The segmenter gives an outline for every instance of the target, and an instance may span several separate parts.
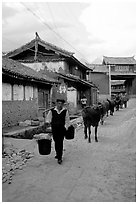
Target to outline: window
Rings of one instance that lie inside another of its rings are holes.
[[[120,65],[116,65],[118,66],[115,66],[115,71],[124,72],[128,72],[129,70],[129,66],[125,65],[126,66],[121,65],[123,66]]]

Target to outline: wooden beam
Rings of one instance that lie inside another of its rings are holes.
[[[36,31],[35,44],[35,53],[34,60],[37,61],[37,57],[38,47],[38,42],[39,36]]]

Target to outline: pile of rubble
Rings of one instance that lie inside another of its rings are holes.
[[[70,120],[72,121],[70,123],[74,126],[76,130],[80,128],[80,126],[81,128],[83,124],[83,120],[82,117],[78,117],[77,119]]]
[[[22,170],[25,165],[26,165],[27,161],[33,157],[34,155],[30,152],[26,151],[25,149],[19,150],[11,146],[10,148],[9,146],[5,148],[3,153],[2,164],[2,181],[3,183],[8,182],[6,183],[11,184],[13,175],[15,174],[15,170]]]

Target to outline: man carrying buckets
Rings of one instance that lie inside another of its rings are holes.
[[[67,130],[70,124],[70,120],[68,111],[64,106],[65,100],[63,99],[57,99],[56,102],[56,107],[50,110],[47,115],[46,122],[46,123],[51,124],[53,138],[55,145],[56,156],[55,157],[58,161],[59,165],[60,164],[62,163],[63,147],[63,142],[66,131]]]

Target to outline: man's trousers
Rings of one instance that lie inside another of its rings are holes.
[[[53,141],[54,139],[55,147],[56,155],[59,160],[62,159],[63,151],[63,142],[65,134],[65,130],[66,131],[64,126],[62,127],[52,127]]]

